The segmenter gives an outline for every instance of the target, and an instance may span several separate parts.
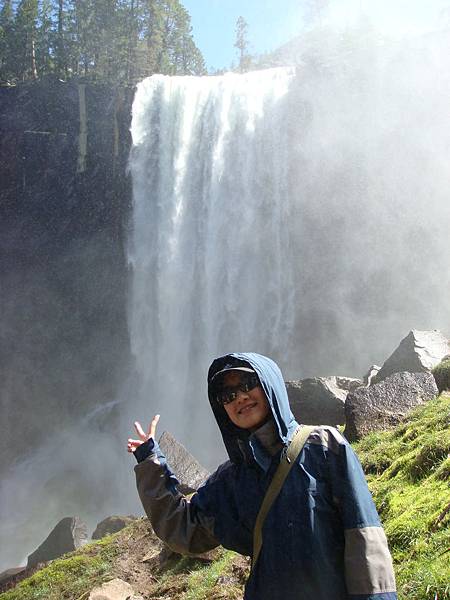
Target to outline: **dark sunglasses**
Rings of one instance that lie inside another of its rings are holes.
[[[260,383],[257,375],[252,373],[244,373],[240,374],[241,380],[239,384],[235,386],[229,386],[221,388],[217,393],[216,398],[217,403],[222,406],[233,402],[237,397],[239,391],[243,392],[247,392],[251,390],[260,385]]]

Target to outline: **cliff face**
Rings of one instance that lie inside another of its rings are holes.
[[[129,128],[133,91],[49,80],[34,84],[0,89],[0,246],[1,292],[0,304],[1,360],[0,469],[10,464],[71,418],[113,400],[129,363],[129,350],[126,323],[127,268],[124,243],[131,200],[131,185],[126,170],[130,144]]]

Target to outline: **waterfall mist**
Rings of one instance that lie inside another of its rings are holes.
[[[133,272],[129,326],[137,373],[135,414],[147,422],[155,411],[162,414],[161,426],[169,428],[210,467],[223,455],[207,406],[205,376],[212,357],[231,351],[255,351],[270,355],[280,364],[286,378],[336,374],[359,376],[374,362],[381,362],[411,327],[449,329],[450,319],[445,305],[450,286],[446,233],[449,223],[447,142],[449,131],[447,104],[450,80],[441,51],[449,42],[438,38],[419,38],[408,43],[383,44],[379,38],[347,35],[329,39],[325,50],[314,41],[295,66],[208,78],[154,76],[139,84],[133,107],[132,133],[134,146],[131,163],[134,185],[134,210],[129,254]]]

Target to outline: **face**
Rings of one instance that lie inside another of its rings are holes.
[[[260,427],[267,419],[270,413],[270,408],[266,397],[262,387],[259,385],[254,388],[246,392],[239,390],[236,399],[229,403],[223,406],[228,416],[233,423],[240,428],[245,429],[254,430]],[[231,371],[225,374],[223,381],[223,387],[233,387],[239,385],[241,381],[241,374],[237,371]]]

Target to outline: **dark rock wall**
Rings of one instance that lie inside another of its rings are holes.
[[[125,254],[126,231],[131,202],[131,183],[127,171],[130,137],[131,104],[134,91],[50,80],[33,84],[0,89],[0,312],[1,360],[0,467],[8,465],[72,418],[114,400],[129,363],[129,347],[126,323],[127,264]],[[84,130],[87,134],[85,157],[79,149]],[[80,119],[80,104],[85,106],[86,120]]]

